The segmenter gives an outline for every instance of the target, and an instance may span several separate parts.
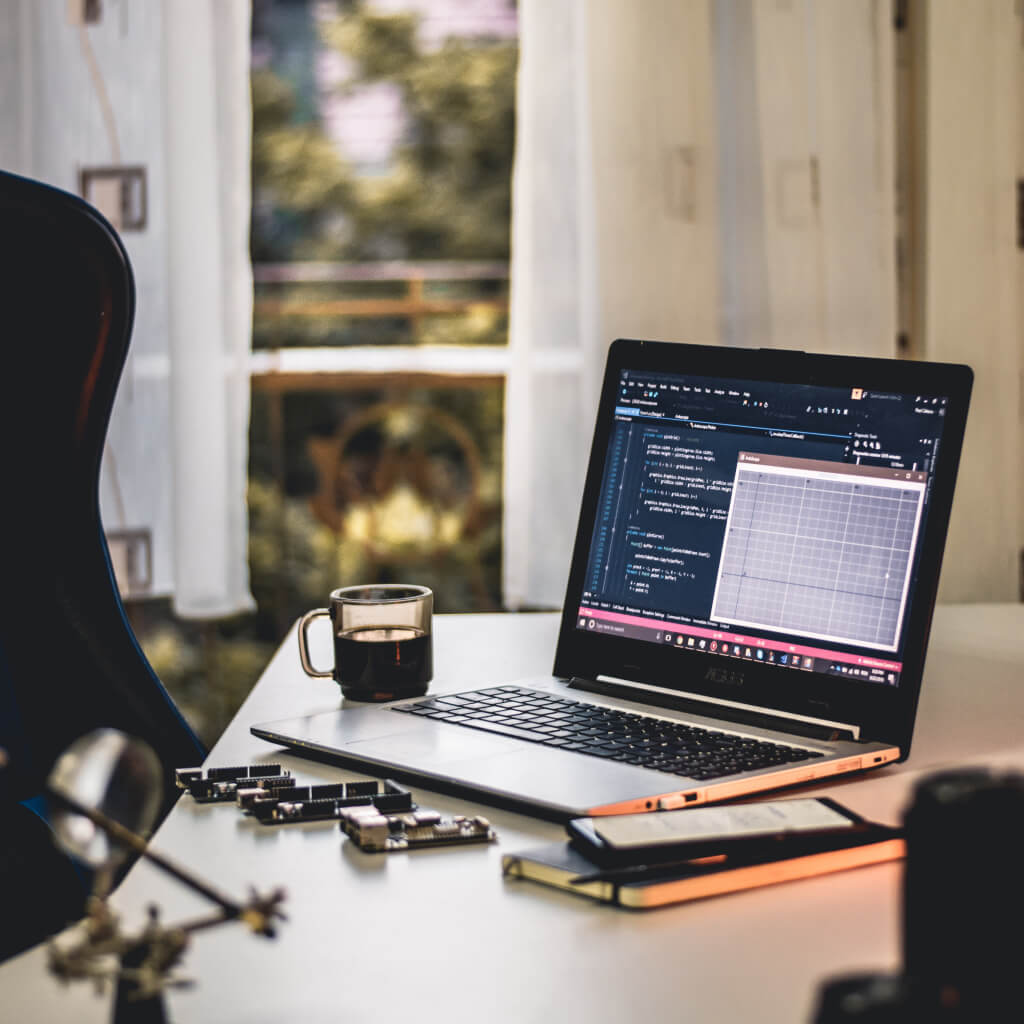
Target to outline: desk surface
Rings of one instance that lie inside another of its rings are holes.
[[[631,912],[500,875],[501,854],[564,838],[560,826],[413,787],[419,804],[453,814],[469,810],[487,814],[499,833],[497,845],[372,855],[353,850],[330,822],[267,829],[241,817],[231,805],[197,805],[183,797],[157,833],[153,845],[240,898],[248,885],[288,888],[287,921],[270,942],[231,924],[196,937],[182,971],[198,985],[168,996],[172,1019],[193,1022],[285,1022],[422,1020],[471,1021],[721,1021],[807,1022],[822,978],[856,970],[891,969],[899,963],[901,867],[887,864],[649,912]],[[866,816],[897,822],[913,779],[923,772],[959,763],[1024,767],[1024,605],[943,607],[937,611],[912,755],[909,761],[855,780],[803,788],[800,793],[830,794]],[[500,683],[550,670],[558,619],[545,615],[438,616],[435,620],[435,693],[484,683],[475,666],[488,665],[487,682]],[[294,632],[286,640],[208,759],[210,765],[282,760],[301,781],[326,782],[361,777],[339,768],[286,755],[248,734],[250,724],[339,706],[333,682],[307,679],[299,669]],[[108,1021],[111,1003],[82,982],[63,989],[47,976],[41,946],[0,966],[0,1016],[13,1021]],[[114,903],[131,926],[142,921],[147,903],[158,902],[169,922],[205,912],[209,907],[147,863],[137,863],[117,893]]]

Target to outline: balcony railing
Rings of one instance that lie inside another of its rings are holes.
[[[255,348],[336,347],[434,344],[501,345],[506,340],[508,304],[508,263],[495,261],[443,261],[325,262],[296,262],[281,264],[257,264],[254,268],[255,296]]]

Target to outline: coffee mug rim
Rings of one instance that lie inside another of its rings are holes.
[[[330,601],[340,601],[351,604],[371,605],[378,604],[395,604],[419,601],[426,597],[432,597],[433,593],[431,589],[422,585],[391,583],[389,584],[374,584],[354,585],[333,590],[330,595]],[[403,591],[410,592],[402,596],[383,596],[360,598],[348,596],[352,593],[369,590],[380,592]]]

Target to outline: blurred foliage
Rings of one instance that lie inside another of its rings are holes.
[[[435,610],[442,612],[500,609],[501,511],[504,388],[499,380],[474,389],[449,386],[409,388],[398,379],[391,388],[297,391],[278,396],[257,390],[253,395],[249,468],[250,562],[253,591],[262,614],[272,615],[278,636],[305,608],[321,605],[332,588],[371,580],[425,583],[435,589]],[[270,407],[279,401],[280,434]]]
[[[295,102],[293,87],[272,71],[265,69],[251,72],[253,116],[252,155],[253,213],[251,248],[253,261],[330,258],[343,256],[339,244],[344,237],[346,215],[358,201],[356,184],[351,172],[316,122],[294,122]]]
[[[205,623],[180,620],[175,617],[169,600],[132,602],[127,605],[128,616],[149,661],[187,720],[207,746],[212,746],[246,697],[273,653],[277,643],[257,636],[250,616]]]
[[[252,79],[253,123],[254,259],[268,261],[291,259],[506,259],[509,251],[516,62],[518,49],[516,41],[448,38],[438,50],[426,51],[417,45],[415,14],[377,14],[365,3],[352,3],[322,27],[323,42],[349,59],[354,73],[343,88],[350,90],[385,81],[398,89],[406,119],[404,137],[387,173],[360,177],[345,163],[316,123],[296,120],[293,88],[269,68],[253,72]]]

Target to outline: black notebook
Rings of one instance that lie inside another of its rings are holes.
[[[652,868],[608,869],[595,864],[569,843],[551,844],[502,857],[503,875],[508,879],[527,879],[603,902],[634,909],[647,909],[721,895],[899,859],[905,855],[905,845],[900,830],[879,824],[864,832],[816,839],[811,843],[785,845],[784,851],[752,858],[713,857],[695,860],[683,865],[660,865]]]

